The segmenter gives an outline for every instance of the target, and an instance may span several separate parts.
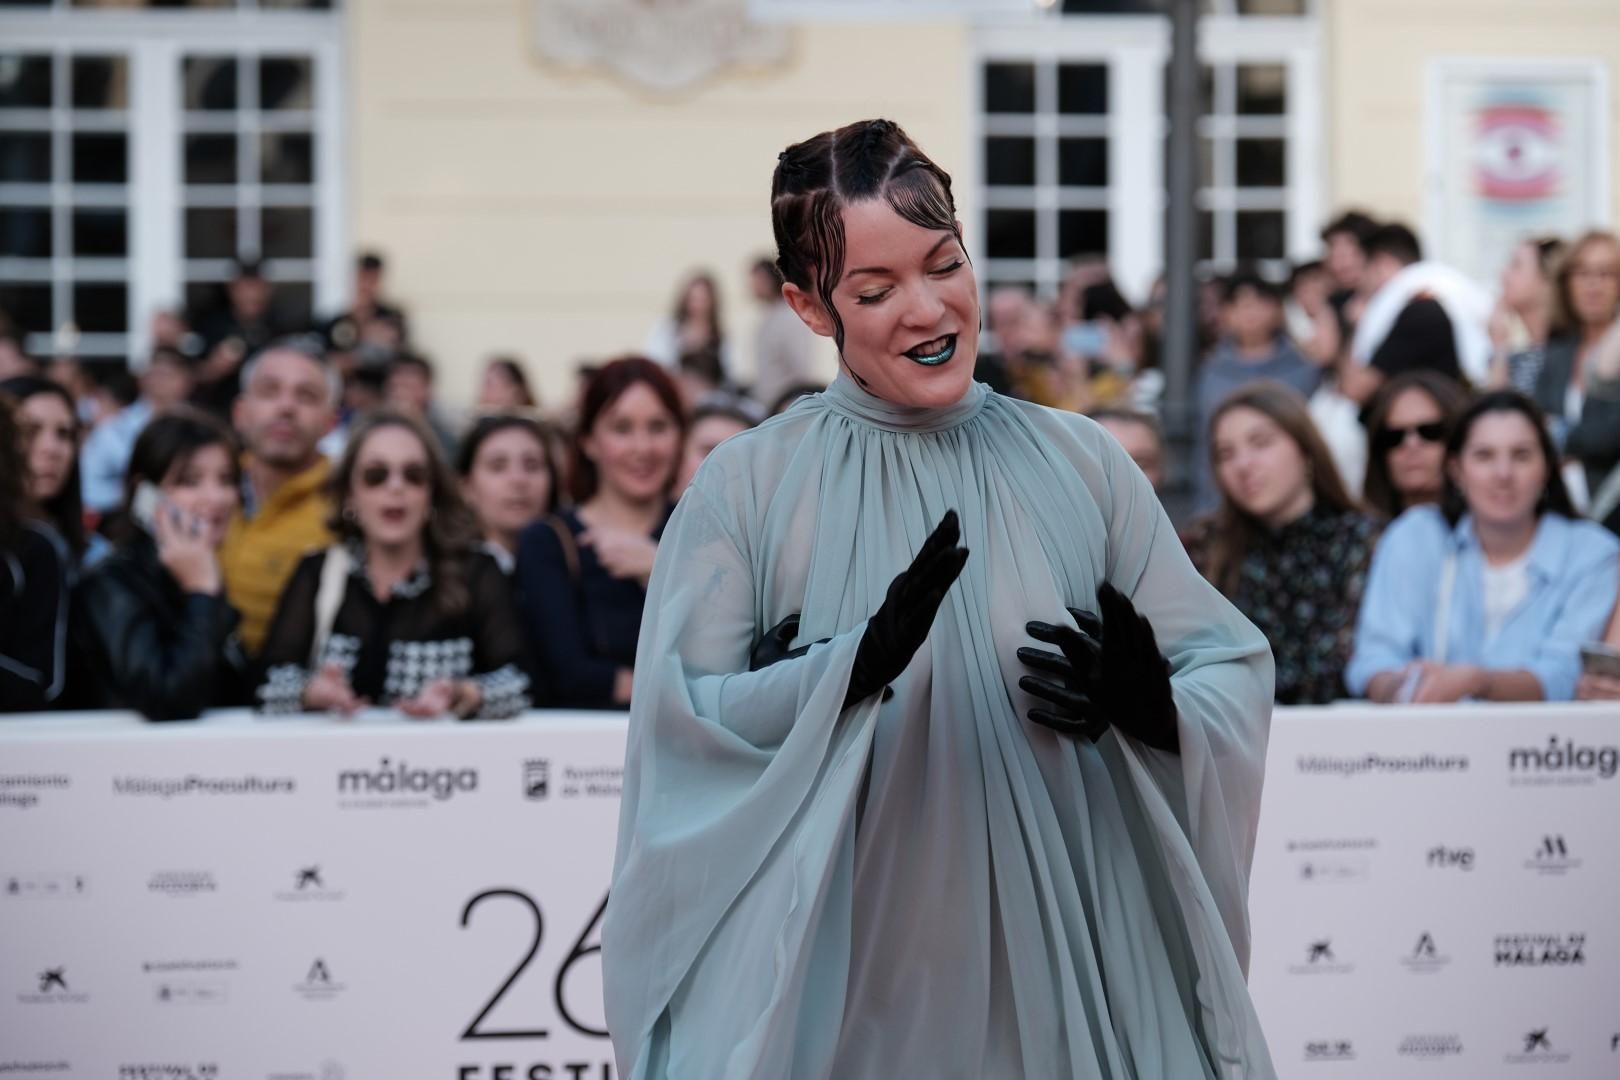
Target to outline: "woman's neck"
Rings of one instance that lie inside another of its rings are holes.
[[[1530,342],[1535,345],[1545,344],[1549,336],[1550,328],[1550,312],[1545,304],[1535,303],[1514,311],[1524,326]]]
[[[486,542],[500,548],[510,555],[515,556],[517,547],[517,533],[486,528],[485,535]]]
[[[1539,521],[1538,517],[1532,516],[1526,520],[1503,523],[1484,521],[1478,518],[1474,518],[1474,528],[1488,565],[1499,566],[1512,562],[1522,556],[1533,543]]]
[[[386,599],[396,585],[408,577],[421,559],[423,548],[422,540],[417,537],[406,542],[397,544],[366,543],[366,570],[368,579],[375,593],[379,598]]]
[[[579,516],[590,526],[604,526],[631,530],[649,535],[662,519],[667,503],[662,494],[645,500],[632,499],[608,487],[603,487],[598,493],[583,503],[578,510]]]
[[[1273,530],[1279,529],[1305,516],[1314,508],[1314,494],[1311,488],[1307,487],[1293,499],[1277,510],[1265,517],[1264,523]]]
[[[1611,321],[1597,324],[1588,323],[1583,325],[1581,329],[1579,351],[1583,353],[1598,343],[1613,324]]]

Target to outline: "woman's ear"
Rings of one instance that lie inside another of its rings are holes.
[[[817,335],[830,338],[834,336],[834,328],[832,320],[819,298],[811,295],[791,282],[786,282],[782,288],[782,294],[802,322]]]

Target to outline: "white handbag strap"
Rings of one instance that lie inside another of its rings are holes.
[[[353,561],[348,549],[340,544],[334,544],[326,550],[315,600],[315,629],[309,663],[311,673],[317,670],[344,596],[348,577],[352,569]]]
[[[1435,618],[1434,661],[1442,664],[1446,662],[1449,635],[1450,609],[1457,571],[1458,556],[1454,550],[1446,554],[1440,570],[1438,600]]]

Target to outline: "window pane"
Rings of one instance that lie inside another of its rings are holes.
[[[237,60],[226,57],[186,57],[183,62],[184,106],[187,110],[216,111],[230,111],[238,108],[237,80]]]
[[[228,184],[236,182],[238,173],[237,162],[237,137],[233,135],[188,135],[185,139],[185,183],[190,184]]]
[[[313,210],[308,207],[265,207],[262,213],[263,256],[270,258],[309,259],[313,253]]]
[[[51,58],[46,55],[28,55],[6,52],[0,54],[0,108],[48,108],[51,104]]]
[[[1238,65],[1236,73],[1237,113],[1244,115],[1280,115],[1286,111],[1286,68],[1279,64],[1251,65]]]
[[[49,333],[53,327],[51,308],[51,286],[47,284],[0,283],[0,308],[10,315],[16,327],[24,333]]]
[[[1034,258],[1036,254],[1036,216],[1033,210],[993,209],[986,212],[986,245],[988,256],[993,259],[1008,258]]]
[[[1059,113],[1071,114],[1106,115],[1108,111],[1108,68],[1099,64],[1060,64],[1058,70]]]
[[[49,208],[7,207],[0,209],[0,256],[32,258],[49,258],[53,254],[51,212]]]
[[[1197,258],[1202,261],[1212,260],[1214,256],[1214,216],[1212,211],[1196,211],[1195,215],[1197,235],[1196,242]]]
[[[127,286],[121,283],[98,283],[76,283],[73,288],[74,321],[83,333],[121,333],[128,329]]]
[[[1239,259],[1281,259],[1285,252],[1284,212],[1279,211],[1238,211],[1236,215],[1236,254]]]
[[[78,183],[103,183],[122,184],[128,181],[128,163],[127,136],[122,133],[75,133],[72,137],[72,179]]]
[[[1309,0],[1236,0],[1237,12],[1241,15],[1284,16],[1301,16],[1307,14]]]
[[[308,133],[261,134],[260,141],[260,165],[262,182],[281,184],[312,184],[314,179],[313,137]]]
[[[237,211],[233,208],[190,208],[185,211],[186,225],[185,252],[187,258],[235,258],[237,254]]]
[[[1236,181],[1239,186],[1265,187],[1281,187],[1286,185],[1286,144],[1284,139],[1237,139],[1236,144]]]
[[[75,56],[71,62],[72,106],[78,109],[124,109],[128,103],[128,66],[125,58],[116,56]]]
[[[125,256],[128,252],[127,229],[127,211],[122,208],[98,208],[77,208],[72,215],[73,254],[83,256]]]
[[[1035,108],[1035,70],[1032,64],[989,63],[985,67],[985,111],[991,113],[1033,113]]]
[[[1059,212],[1059,255],[1065,258],[1089,254],[1106,254],[1108,250],[1108,234],[1107,212],[1102,210],[1064,210]]]
[[[1059,183],[1064,186],[1105,187],[1108,183],[1108,140],[1104,138],[1060,138],[1059,143]]]
[[[199,8],[227,8],[237,6],[237,0],[72,0],[73,6],[80,7],[132,8],[137,7],[172,8],[180,7]]]
[[[1200,65],[1198,74],[1197,93],[1197,115],[1202,116],[1212,115],[1214,108],[1214,69],[1208,65]],[[1168,115],[1171,98],[1171,72],[1168,64],[1164,70],[1164,97],[1166,114]]]
[[[51,181],[51,135],[47,132],[23,132],[7,131],[0,133],[0,182],[42,183]]]
[[[224,283],[211,281],[207,282],[192,281],[187,283],[185,290],[185,302],[186,310],[195,326],[198,317],[219,307],[226,305],[228,301]]]
[[[286,57],[264,57],[259,63],[259,109],[266,110],[308,109],[313,106],[313,64],[308,58]]]
[[[333,0],[259,0],[259,7],[271,9],[328,10],[333,7]]]
[[[1163,0],[1062,0],[1061,10],[1065,14],[1163,14]]]
[[[991,185],[1030,186],[1035,183],[1036,166],[1035,161],[1035,139],[1027,137],[1006,137],[992,136],[985,139],[985,158],[986,182]]]

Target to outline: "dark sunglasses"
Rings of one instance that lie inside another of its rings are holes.
[[[369,465],[359,470],[358,477],[362,486],[368,489],[379,488],[386,484],[395,471],[394,467],[384,464],[379,463]],[[425,488],[429,482],[429,470],[425,464],[412,462],[404,465],[398,469],[399,474],[406,485],[417,488]]]
[[[1432,422],[1406,427],[1391,427],[1385,428],[1376,433],[1373,439],[1373,446],[1380,454],[1394,449],[1404,442],[1408,434],[1415,434],[1425,442],[1436,443],[1442,441],[1446,432],[1445,424],[1439,422]]]

